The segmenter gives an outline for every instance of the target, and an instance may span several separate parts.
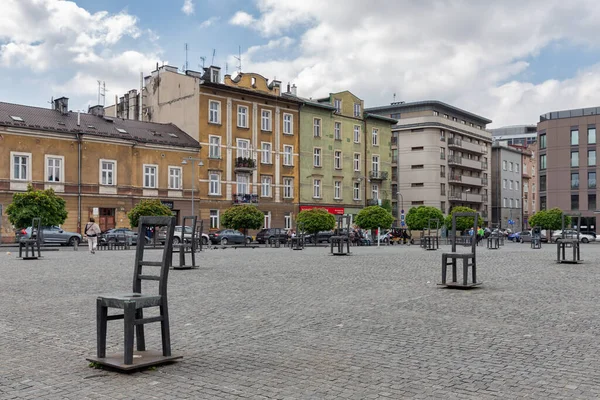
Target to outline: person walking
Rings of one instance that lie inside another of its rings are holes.
[[[98,236],[101,232],[99,226],[95,222],[95,218],[90,218],[88,223],[86,225],[84,232],[87,237],[88,244],[90,253],[94,254],[97,247]]]

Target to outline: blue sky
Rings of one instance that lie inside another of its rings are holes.
[[[300,96],[319,97],[331,92],[349,90],[365,100],[367,106],[382,105],[391,101],[395,92],[397,100],[414,101],[429,99],[442,100],[494,120],[494,126],[537,122],[540,114],[556,110],[600,105],[600,45],[596,40],[600,10],[592,0],[575,0],[567,3],[557,0],[505,1],[488,4],[474,0],[372,1],[354,0],[204,0],[133,0],[77,1],[39,0],[2,0],[0,9],[0,100],[45,107],[52,96],[68,96],[72,109],[84,109],[97,102],[97,79],[107,83],[106,105],[111,104],[115,96],[139,85],[139,73],[148,74],[158,62],[183,67],[185,60],[184,44],[188,42],[188,66],[197,71],[203,55],[209,65],[215,49],[215,64],[234,73],[237,67],[236,56],[241,45],[243,70],[261,73],[268,78],[297,84]]]

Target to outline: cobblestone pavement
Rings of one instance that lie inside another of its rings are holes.
[[[598,298],[600,245],[582,245],[582,265],[562,265],[554,263],[555,247],[546,244],[542,250],[531,250],[528,245],[508,244],[499,250],[478,249],[479,275],[484,287],[466,292],[438,288],[442,250],[430,253],[417,247],[354,248],[352,257],[332,257],[321,247],[298,252],[287,249],[208,250],[200,254],[201,269],[170,272],[169,291],[173,352],[185,356],[181,362],[129,375],[89,368],[84,357],[95,354],[95,297],[99,294],[130,290],[134,251],[89,252],[66,249],[46,253],[43,260],[25,262],[3,252],[0,256],[0,399],[55,399],[380,399],[600,398],[600,376]],[[122,351],[122,323],[109,322],[109,352]],[[146,326],[148,348],[160,349],[159,328],[156,324]]]

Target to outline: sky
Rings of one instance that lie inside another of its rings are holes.
[[[106,84],[105,105],[114,104],[114,98],[140,85],[140,71],[147,75],[162,63],[185,68],[187,43],[187,69],[195,70],[214,64],[234,75],[238,69],[240,52],[242,72],[258,72],[267,78],[297,84],[299,96],[315,98],[347,89],[364,100],[366,107],[380,106],[395,101],[440,100],[493,120],[489,127],[537,123],[541,114],[562,109],[600,106],[600,43],[597,39],[600,9],[594,0],[501,0],[493,2],[474,0],[161,0],[0,0],[0,101],[50,108],[50,98],[67,96],[72,110],[83,110],[98,103],[98,80]]]

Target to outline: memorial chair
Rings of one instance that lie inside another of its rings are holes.
[[[531,248],[534,249],[541,249],[541,227],[537,226],[532,229],[531,234]]]
[[[581,262],[580,245],[580,236],[581,214],[567,214],[563,213],[562,218],[562,231],[561,237],[556,239],[557,249],[557,263],[564,263],[577,264]],[[570,233],[566,233],[566,217],[577,217],[577,228],[576,232],[571,231]],[[567,248],[572,248],[572,258],[566,258]]]
[[[173,245],[173,250],[178,249],[179,253],[179,265],[174,265],[172,269],[190,269],[197,268],[195,256],[196,248],[198,241],[196,236],[197,220],[197,216],[183,216],[182,239],[180,243],[176,245]],[[191,237],[186,236],[186,228],[191,226]],[[186,264],[186,254],[189,254],[191,259],[191,264]]]
[[[161,261],[150,261],[144,258],[146,250],[143,240],[138,240],[134,264],[133,289],[131,293],[101,296],[97,297],[97,357],[89,357],[89,361],[126,371],[172,361],[182,357],[171,355],[169,318],[167,296],[167,286],[168,274],[172,259],[173,235],[176,221],[174,217],[141,217],[139,223],[139,237],[143,237],[147,227],[167,227],[164,247],[162,250]],[[106,355],[107,321],[124,319],[124,355]],[[162,354],[154,351],[146,352],[144,329],[144,324],[161,322]],[[147,280],[158,282],[158,293],[150,294],[142,293],[142,282]],[[144,318],[143,309],[158,306],[160,316]],[[114,308],[123,310],[122,314],[108,315],[108,308]],[[158,273],[146,272],[144,268],[159,268]],[[134,355],[134,330],[138,354]]]
[[[32,260],[37,259],[41,256],[41,252],[40,248],[43,241],[43,229],[41,225],[41,219],[36,217],[32,219],[31,229],[31,233],[28,238],[24,237],[19,240],[19,258],[26,260]],[[25,254],[23,257],[23,248],[25,250]],[[37,257],[35,254],[37,249]]]
[[[442,253],[442,281],[440,285],[453,288],[471,288],[482,284],[477,282],[476,273],[476,240],[471,240],[471,252],[465,253],[457,253],[456,234],[456,219],[459,217],[472,217],[474,220],[474,231],[476,231],[479,214],[471,212],[465,213],[456,213],[452,215],[452,231],[451,235],[452,241],[452,253]],[[458,260],[462,260],[462,281],[458,281],[457,274]],[[449,283],[447,280],[447,270],[449,265],[452,269],[452,279]],[[472,279],[469,283],[469,267],[471,270]]]
[[[338,216],[337,221],[337,225],[336,234],[332,236],[330,240],[331,252],[332,255],[340,256],[341,255],[350,255],[350,236],[349,232],[350,224],[350,216]],[[346,225],[346,231],[344,234],[344,225]]]

